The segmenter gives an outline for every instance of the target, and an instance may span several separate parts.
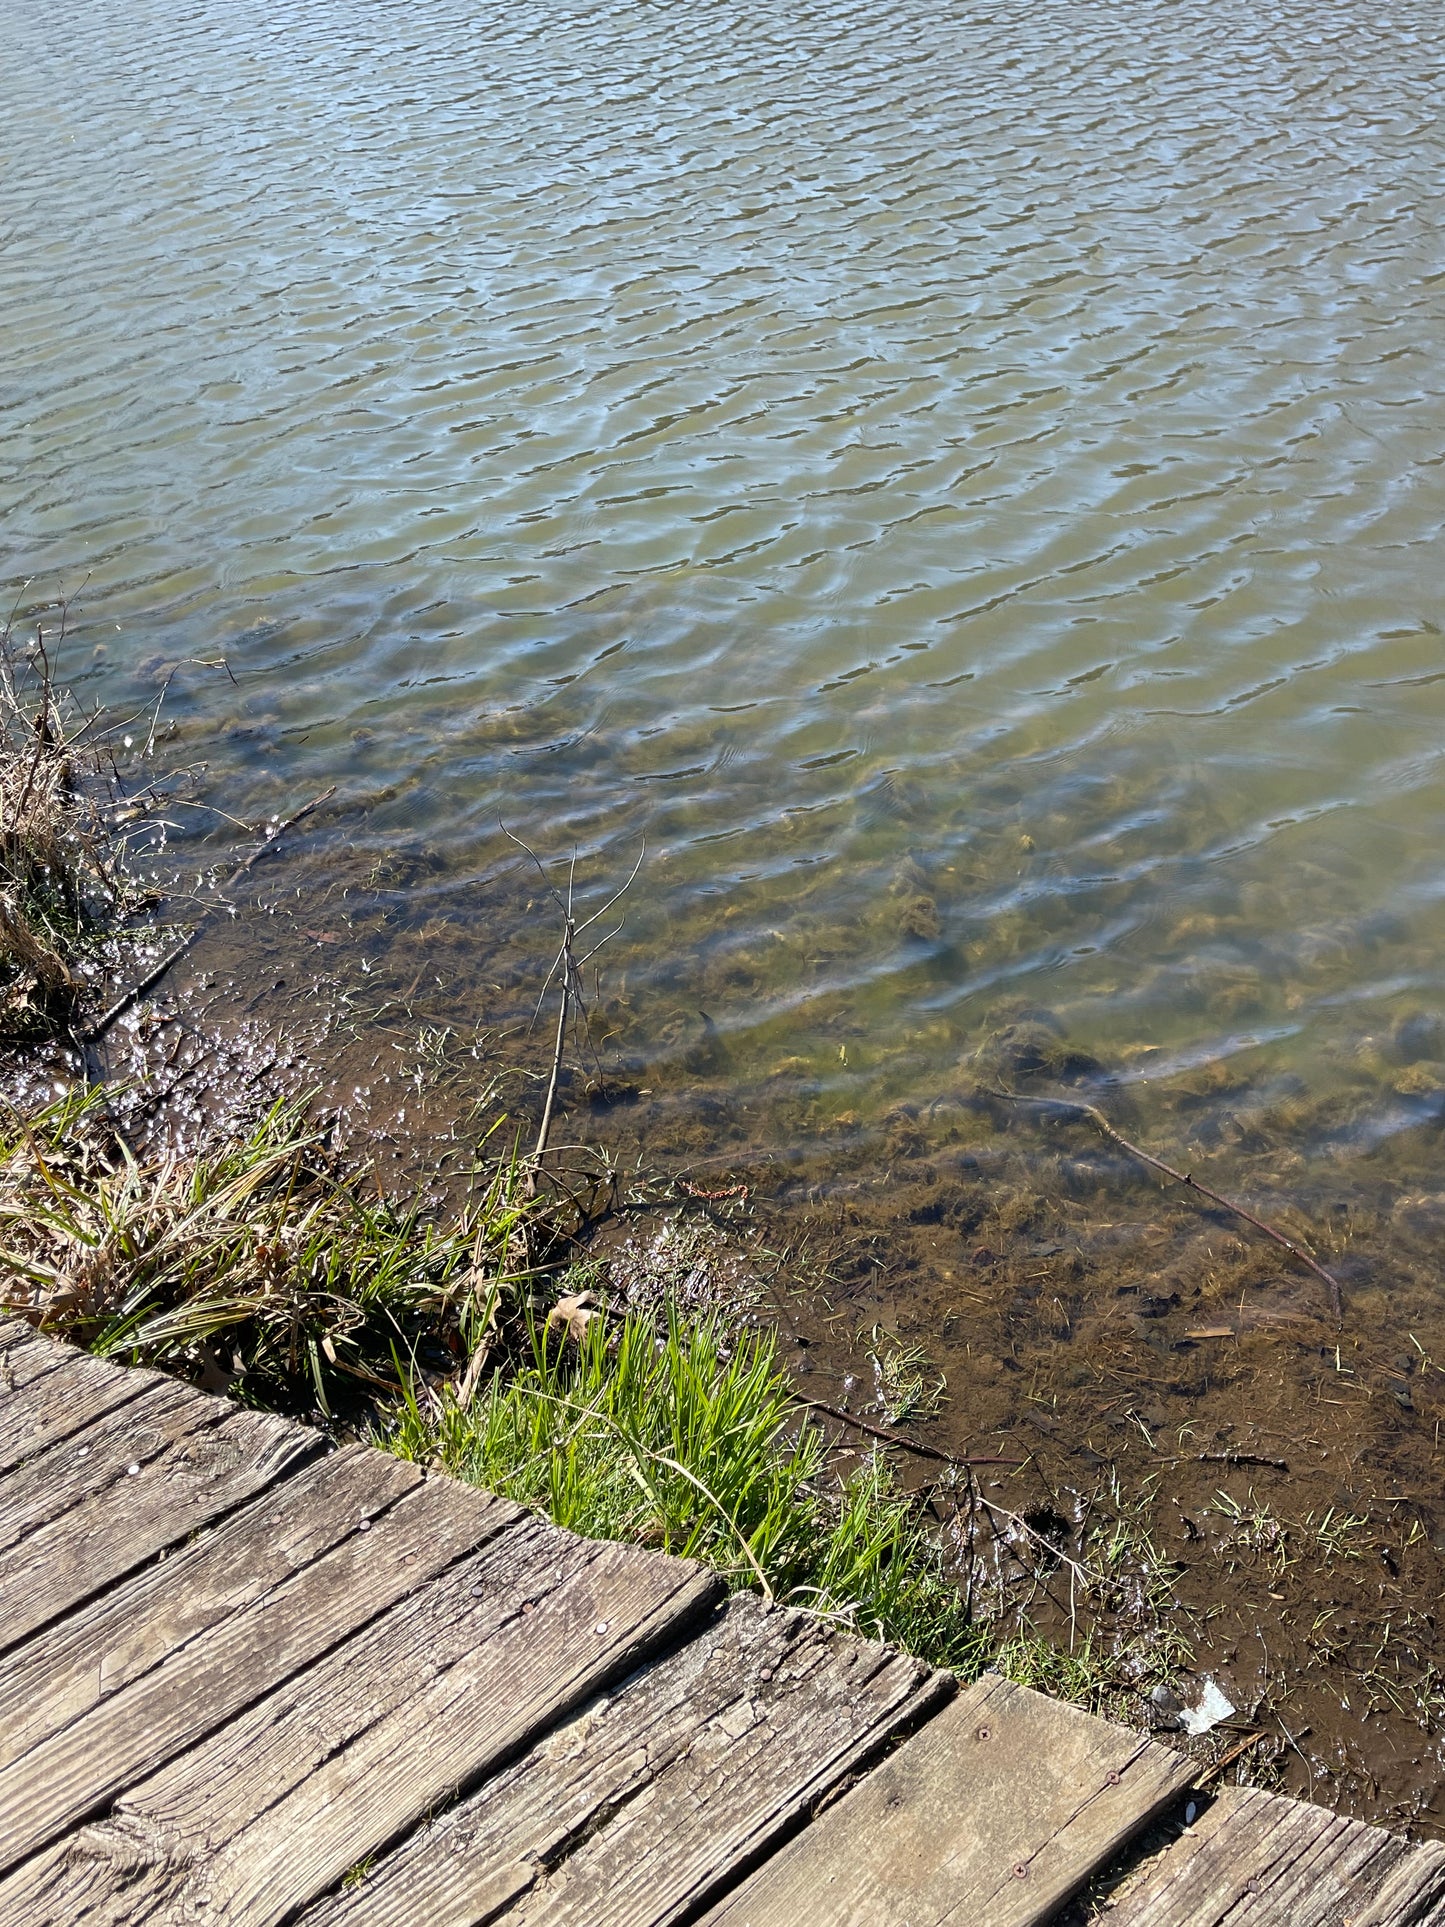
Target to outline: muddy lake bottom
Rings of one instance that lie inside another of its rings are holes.
[[[1228,1764],[1224,1770],[1426,1837],[1445,1837],[1441,1761],[1445,1692],[1436,1631],[1445,1567],[1440,1438],[1445,1392],[1445,1301],[1437,1285],[1439,1117],[1433,1065],[1412,1034],[1360,1072],[1355,1112],[1414,1103],[1418,1115],[1376,1156],[1359,1153],[1348,1095],[1322,1097],[1213,1064],[1176,1078],[1146,1106],[1038,1010],[1003,1008],[993,1032],[940,1069],[935,1088],[876,1117],[832,1114],[803,1075],[742,1076],[700,1015],[662,1036],[608,1006],[603,986],[586,1055],[569,1048],[557,1133],[559,1175],[610,1212],[595,1237],[604,1254],[697,1221],[749,1255],[759,1318],[775,1323],[802,1392],[954,1455],[1001,1460],[963,1475],[902,1453],[906,1479],[924,1489],[979,1612],[1046,1636],[1057,1656],[1035,1678]],[[110,1075],[150,1080],[153,1128],[181,1146],[202,1126],[234,1122],[280,1095],[309,1089],[391,1188],[454,1196],[480,1130],[503,1113],[523,1124],[540,1110],[556,1010],[529,1028],[547,965],[549,930],[530,898],[501,899],[481,927],[442,927],[392,894],[298,859],[279,861],[244,915],[210,932],[163,989],[107,1040]],[[1097,1101],[1122,1130],[1308,1243],[1343,1286],[1344,1323],[1337,1325],[1320,1282],[1245,1226],[1153,1176],[1078,1121],[1006,1104],[991,1094],[1003,1086]],[[1210,1680],[1234,1709],[1202,1740],[1180,1728]],[[62,1068],[38,1059],[10,1070],[9,1095],[23,1102]],[[844,1454],[861,1441],[834,1424]]]

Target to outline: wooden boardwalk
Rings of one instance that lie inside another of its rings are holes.
[[[0,1323],[0,1927],[226,1923],[228,1927],[653,1927],[694,1921],[718,1927],[1013,1927],[1047,1922],[1156,1817],[1182,1814],[1193,1768],[1160,1744],[987,1675],[968,1690],[908,1659],[745,1597],[728,1602],[715,1578],[687,1561],[578,1539],[488,1495],[358,1446],[329,1451],[319,1435],[151,1374],[115,1368]],[[1224,1792],[1161,1853],[1138,1858],[1105,1917],[1116,1927],[1445,1927],[1445,1853],[1273,1795]]]

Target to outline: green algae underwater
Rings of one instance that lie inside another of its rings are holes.
[[[123,1275],[132,1295],[60,1317],[91,1342],[335,1425],[381,1424],[381,1435],[606,1528],[607,1504],[553,1489],[539,1407],[586,1412],[612,1353],[547,1353],[528,1317],[582,1258],[634,1338],[684,1307],[701,1333],[728,1319],[768,1410],[762,1465],[793,1467],[758,1524],[795,1514],[867,1548],[847,1589],[780,1566],[780,1585],[818,1587],[835,1610],[967,1671],[987,1662],[1187,1744],[1226,1770],[1432,1834],[1445,1690],[1432,1655],[1445,1539],[1436,1498],[1445,1341],[1436,1282],[1445,1027],[1421,992],[1433,962],[1421,933],[1344,910],[1341,879],[1299,864],[1274,888],[1284,940],[1251,974],[1238,959],[1259,906],[1181,914],[1161,972],[1179,1003],[1167,1044],[1148,1042],[1145,1010],[1122,1042],[1116,1005],[1041,1002],[1005,964],[1036,955],[1059,898],[1017,884],[1048,851],[1048,815],[1014,778],[969,795],[972,871],[899,850],[892,830],[860,892],[874,910],[829,911],[826,884],[711,906],[669,883],[669,851],[646,855],[566,1033],[542,1242],[516,1247],[516,1174],[550,1081],[557,901],[502,832],[485,879],[334,801],[279,841],[179,965],[103,1039],[104,1127],[53,1088],[76,1060],[17,1045],[5,1082],[25,1126],[5,1143],[10,1242],[34,1235],[36,1183],[54,1183],[47,1230],[72,1252],[30,1251],[36,1291],[64,1290],[84,1244],[92,1294]],[[124,945],[91,956],[84,993],[97,1007],[159,958],[249,847],[187,835],[146,862],[209,860],[208,880],[147,905]],[[659,1484],[659,1452],[712,1490],[720,1469],[637,1432],[613,1527],[670,1544],[695,1532]],[[467,1285],[479,1269],[517,1296],[504,1382],[473,1413],[449,1410],[445,1388],[488,1343]],[[1217,1204],[1156,1175],[1093,1128],[1080,1106],[1312,1252],[1342,1294]],[[1306,1075],[1281,1014],[1330,1001],[1368,951],[1382,996],[1337,1014]],[[915,959],[914,1033],[891,1006],[873,1022],[865,960],[886,939]],[[578,890],[578,918],[605,903],[633,866],[549,852],[547,878]],[[747,1585],[753,1530],[709,1500],[710,1555]],[[1234,1712],[1191,1739],[1191,1704],[1214,1681]],[[879,1575],[910,1570],[924,1602],[880,1604]],[[384,1410],[413,1381],[400,1360],[421,1362],[436,1399]],[[1100,783],[1100,826],[1144,803]],[[593,1440],[601,1494],[617,1471],[617,1436]],[[926,1447],[885,1450],[827,1409]],[[968,980],[970,997],[929,1013],[929,986]],[[768,915],[762,950],[727,935]],[[720,1245],[677,1245],[684,1226],[706,1226]],[[800,1398],[815,1401],[800,1457]]]
[[[1434,1649],[1445,1537],[1437,1499],[1445,1350],[1437,1277],[1443,1031],[1428,1009],[1407,999],[1391,1028],[1358,1036],[1322,1095],[1264,1048],[1197,1063],[1117,1052],[1044,1005],[1002,996],[979,1034],[955,1035],[914,1097],[839,1110],[839,1091],[800,1050],[748,1074],[717,1018],[729,986],[700,959],[693,1012],[637,1010],[623,948],[649,880],[642,866],[612,964],[588,984],[585,1022],[567,1034],[551,1167],[598,1277],[614,1280],[622,1317],[639,1269],[653,1279],[647,1316],[669,1301],[765,1335],[792,1391],[930,1447],[887,1451],[889,1484],[964,1602],[970,1657],[1163,1734],[1242,1775],[1429,1835],[1443,1830],[1434,1804],[1445,1697]],[[377,1186],[444,1223],[464,1194],[481,1135],[501,1118],[528,1145],[549,1076],[555,1002],[537,1019],[557,910],[523,861],[499,873],[481,907],[420,853],[380,862],[339,848],[345,820],[320,811],[157,1002],[113,1039],[113,1069],[134,1080],[184,1074],[168,1129],[200,1141],[248,1078],[318,1089],[338,1153],[374,1162]],[[1342,1287],[1341,1321],[1317,1277],[1244,1223],[1152,1173],[1065,1109],[1007,1103],[1001,1089],[1097,1104],[1124,1134],[1251,1210],[1314,1254]],[[531,1436],[513,1414],[474,1435],[431,1414],[407,1445],[498,1473],[484,1438]],[[876,1441],[814,1413],[834,1481],[869,1477]],[[1191,1704],[1212,1680],[1235,1711],[1199,1739],[1184,1731]],[[867,1051],[866,1030],[850,1015],[827,1032],[832,1051]],[[667,1244],[690,1224],[720,1241],[680,1255]],[[543,1477],[535,1438],[514,1469],[529,1491]],[[582,901],[599,904],[617,881],[583,872]],[[561,1367],[521,1351],[523,1375]]]

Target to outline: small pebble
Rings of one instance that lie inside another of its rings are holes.
[[[605,1621],[600,1621],[595,1626],[593,1630],[596,1635],[605,1635],[609,1629],[609,1622]]]
[[[127,1477],[134,1477],[139,1475],[141,1468],[138,1463],[133,1463],[127,1467]]]
[[[358,1530],[362,1532],[368,1532],[371,1528],[371,1521],[368,1519],[362,1519],[358,1524]]]

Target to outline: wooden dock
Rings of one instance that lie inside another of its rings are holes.
[[[1128,1868],[1106,1916],[1111,1927],[1400,1927],[1445,1924],[1445,1852],[1258,1791],[1226,1790],[1156,1854],[1129,1846],[1154,1819],[1183,1815],[1194,1768],[1158,1743],[987,1675],[967,1690],[916,1662],[750,1598],[727,1600],[714,1576],[684,1560],[578,1539],[499,1499],[359,1446],[330,1450],[320,1435],[143,1371],[120,1369],[0,1323],[0,1927],[226,1923],[226,1927],[664,1927],[1025,1927],[1049,1921],[1102,1868]]]

